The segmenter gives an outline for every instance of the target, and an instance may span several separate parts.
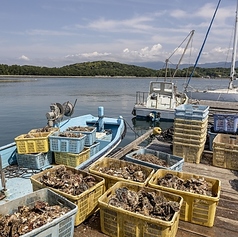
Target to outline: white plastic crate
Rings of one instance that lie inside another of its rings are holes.
[[[135,163],[143,165],[154,168],[155,170],[160,169],[169,169],[178,171],[182,171],[182,169],[184,162],[184,158],[166,153],[165,152],[157,151],[156,150],[141,148],[143,149],[139,149],[130,153],[125,156],[125,160]],[[161,166],[138,159],[134,156],[139,155],[147,155],[145,154],[150,154],[155,156],[159,159],[166,162],[167,166]]]
[[[31,193],[22,197],[12,200],[0,205],[0,215],[12,214],[17,211],[19,206],[27,206],[32,207],[36,201],[40,200],[49,203],[49,205],[61,205],[70,209],[70,211],[58,218],[57,218],[51,222],[46,224],[27,233],[20,237],[44,237],[48,236],[53,237],[73,237],[74,233],[74,225],[75,217],[78,207],[72,202],[51,190],[46,188],[45,188]]]
[[[199,120],[203,120],[208,116],[209,112],[209,106],[201,105],[183,104],[184,105],[179,105],[179,106],[175,108],[175,117],[178,118],[184,119]]]

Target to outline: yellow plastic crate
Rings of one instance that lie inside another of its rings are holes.
[[[146,191],[150,192],[154,192],[158,196],[164,196],[167,200],[171,201],[175,201],[179,203],[180,209],[183,201],[183,199],[181,196],[147,187],[141,187],[137,185],[119,181],[104,193],[99,199],[100,215],[100,219],[101,229],[103,233],[112,237],[140,237],[144,236],[149,237],[175,237],[178,229],[179,219],[180,212],[179,211],[174,214],[171,221],[166,221],[136,213],[128,211],[118,207],[113,206],[108,204],[111,195],[114,195],[117,189],[122,187],[126,187],[130,190],[138,192],[142,188]]]
[[[224,134],[220,133],[219,132],[215,138],[214,137],[213,144],[213,148],[219,148],[230,149],[238,151],[238,135]]]
[[[50,134],[50,132],[41,132],[43,133],[38,133],[24,134],[20,135],[17,137],[15,139],[18,154],[24,154],[37,153],[41,153],[41,152],[45,153],[49,151],[49,140],[48,138]]]
[[[205,119],[201,121],[199,120],[191,120],[181,119],[175,118],[174,123],[174,129],[180,128],[181,129],[191,130],[195,131],[199,131],[205,128],[207,128],[208,124],[208,118]]]
[[[204,142],[198,145],[186,143],[178,142],[173,141],[173,155],[179,156],[184,158],[185,163],[186,162],[199,164],[201,159],[202,154],[204,150],[206,140],[204,140]]]
[[[160,169],[153,176],[149,182],[149,187],[155,188],[161,190],[173,193],[179,195],[183,197],[183,203],[180,214],[180,220],[181,220],[201,225],[211,227],[214,225],[215,214],[216,212],[216,208],[218,204],[220,196],[221,184],[220,180],[205,176],[198,175],[190,173],[164,170]],[[162,177],[169,173],[175,175],[184,180],[194,178],[204,178],[208,182],[212,183],[212,191],[213,197],[208,196],[175,189],[162,186],[157,184],[157,179]]]
[[[116,182],[121,181],[125,181],[129,183],[136,184],[140,186],[146,186],[149,180],[152,176],[154,172],[154,169],[150,167],[144,166],[139,164],[135,164],[135,163],[122,160],[120,160],[113,158],[104,157],[103,159],[93,164],[89,167],[89,172],[102,177],[105,179],[105,183],[106,189],[107,189],[114,185]],[[141,167],[141,170],[145,173],[146,179],[144,182],[138,182],[131,180],[118,177],[106,174],[99,171],[100,168],[111,167],[117,168],[122,168],[128,166],[128,165],[132,165]]]
[[[224,134],[218,133],[216,137],[214,138],[213,143],[213,165],[219,167],[235,170],[238,170],[238,136],[236,135]]]
[[[76,167],[82,163],[83,162],[87,160],[90,156],[90,148],[84,148],[84,150],[78,154],[71,153],[59,152],[54,152],[55,162],[57,164],[61,164],[72,167]]]
[[[174,140],[172,141],[185,143],[193,145],[198,145],[202,144],[206,140],[207,132],[204,133],[200,135],[195,135],[183,133],[180,133],[174,132],[173,139]]]
[[[75,226],[79,225],[80,224],[88,218],[98,207],[98,199],[105,191],[105,181],[103,178],[96,175],[90,174],[87,172],[81,170],[77,170],[71,167],[65,167],[68,169],[74,172],[75,173],[82,174],[84,178],[86,175],[90,175],[94,177],[96,180],[96,185],[85,191],[79,195],[71,195],[63,192],[55,188],[49,187],[44,184],[40,182],[41,178],[45,173],[49,172],[53,172],[58,168],[65,165],[58,165],[50,169],[45,170],[37,174],[33,175],[30,179],[32,184],[33,190],[34,191],[44,188],[49,188],[55,192],[66,198],[70,201],[77,205],[78,209],[78,210],[75,217]]]
[[[182,126],[177,126],[175,123],[174,129],[174,133],[180,133],[189,135],[193,135],[200,136],[204,134],[205,133],[207,133],[207,126],[201,127],[203,128],[198,127],[197,129],[193,129],[193,127],[191,126],[186,127]]]

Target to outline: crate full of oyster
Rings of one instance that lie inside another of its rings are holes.
[[[17,236],[28,237],[35,236],[40,237],[47,236],[56,237],[60,236],[65,237],[73,237],[74,231],[74,225],[75,215],[77,211],[77,206],[65,198],[49,189],[45,188],[16,199],[12,200],[0,205],[0,213],[1,221],[0,230],[1,236]]]
[[[119,181],[111,187],[99,198],[100,216],[100,223],[102,232],[112,237],[123,237],[130,236],[137,237],[146,236],[175,237],[177,232],[179,221],[180,209],[182,205],[183,199],[181,196],[147,187],[138,186],[138,185],[126,182]]]
[[[180,219],[188,222],[210,227],[212,227],[214,224],[215,215],[220,196],[221,184],[220,180],[205,176],[198,175],[191,173],[181,172],[169,170],[160,169],[155,172],[149,182],[149,187],[150,187],[169,192],[179,195],[183,197],[183,203],[180,214]]]
[[[91,215],[98,207],[98,198],[104,193],[105,189],[105,181],[103,178],[87,172],[63,165],[57,165],[52,168],[43,171],[30,177],[32,185],[34,191],[44,188],[49,188],[60,195],[66,198],[70,201],[77,205],[78,209],[75,218],[75,226],[79,225]]]
[[[121,181],[125,181],[125,180],[129,183],[133,183],[139,186],[146,186],[152,176],[154,172],[153,168],[149,167],[123,160],[119,160],[114,158],[104,157],[103,159],[96,162],[89,167],[89,172],[104,178],[106,190],[115,184],[116,182]]]
[[[159,169],[169,169],[178,171],[182,171],[183,166],[184,162],[184,158],[182,157],[177,156],[173,155],[163,152],[151,149],[144,148],[140,148],[140,149],[135,150],[125,156],[125,160],[135,163],[147,166],[152,168],[156,170]]]

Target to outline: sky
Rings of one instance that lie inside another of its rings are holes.
[[[0,9],[0,64],[16,65],[28,65],[52,67],[59,67],[76,63],[103,60],[131,64],[138,62],[164,62],[169,58],[171,63],[177,64],[183,53],[190,31],[195,30],[194,34],[182,62],[193,64],[200,50],[212,18],[219,0],[99,0],[3,0]],[[234,30],[236,6],[236,0],[221,0],[218,10],[198,63],[208,63],[230,61]]]

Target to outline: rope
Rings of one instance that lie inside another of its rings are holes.
[[[219,0],[216,8],[211,21],[208,29],[206,33],[206,35],[201,48],[200,50],[197,58],[192,71],[185,87],[184,90],[186,92],[190,81],[194,73],[198,62],[200,57],[205,44],[209,33],[215,17],[219,6],[221,1],[222,0]]]
[[[14,178],[18,177],[23,178],[29,178],[34,174],[36,174],[40,172],[42,170],[35,170],[27,168],[23,168],[16,165],[10,165],[3,169],[6,178]]]

